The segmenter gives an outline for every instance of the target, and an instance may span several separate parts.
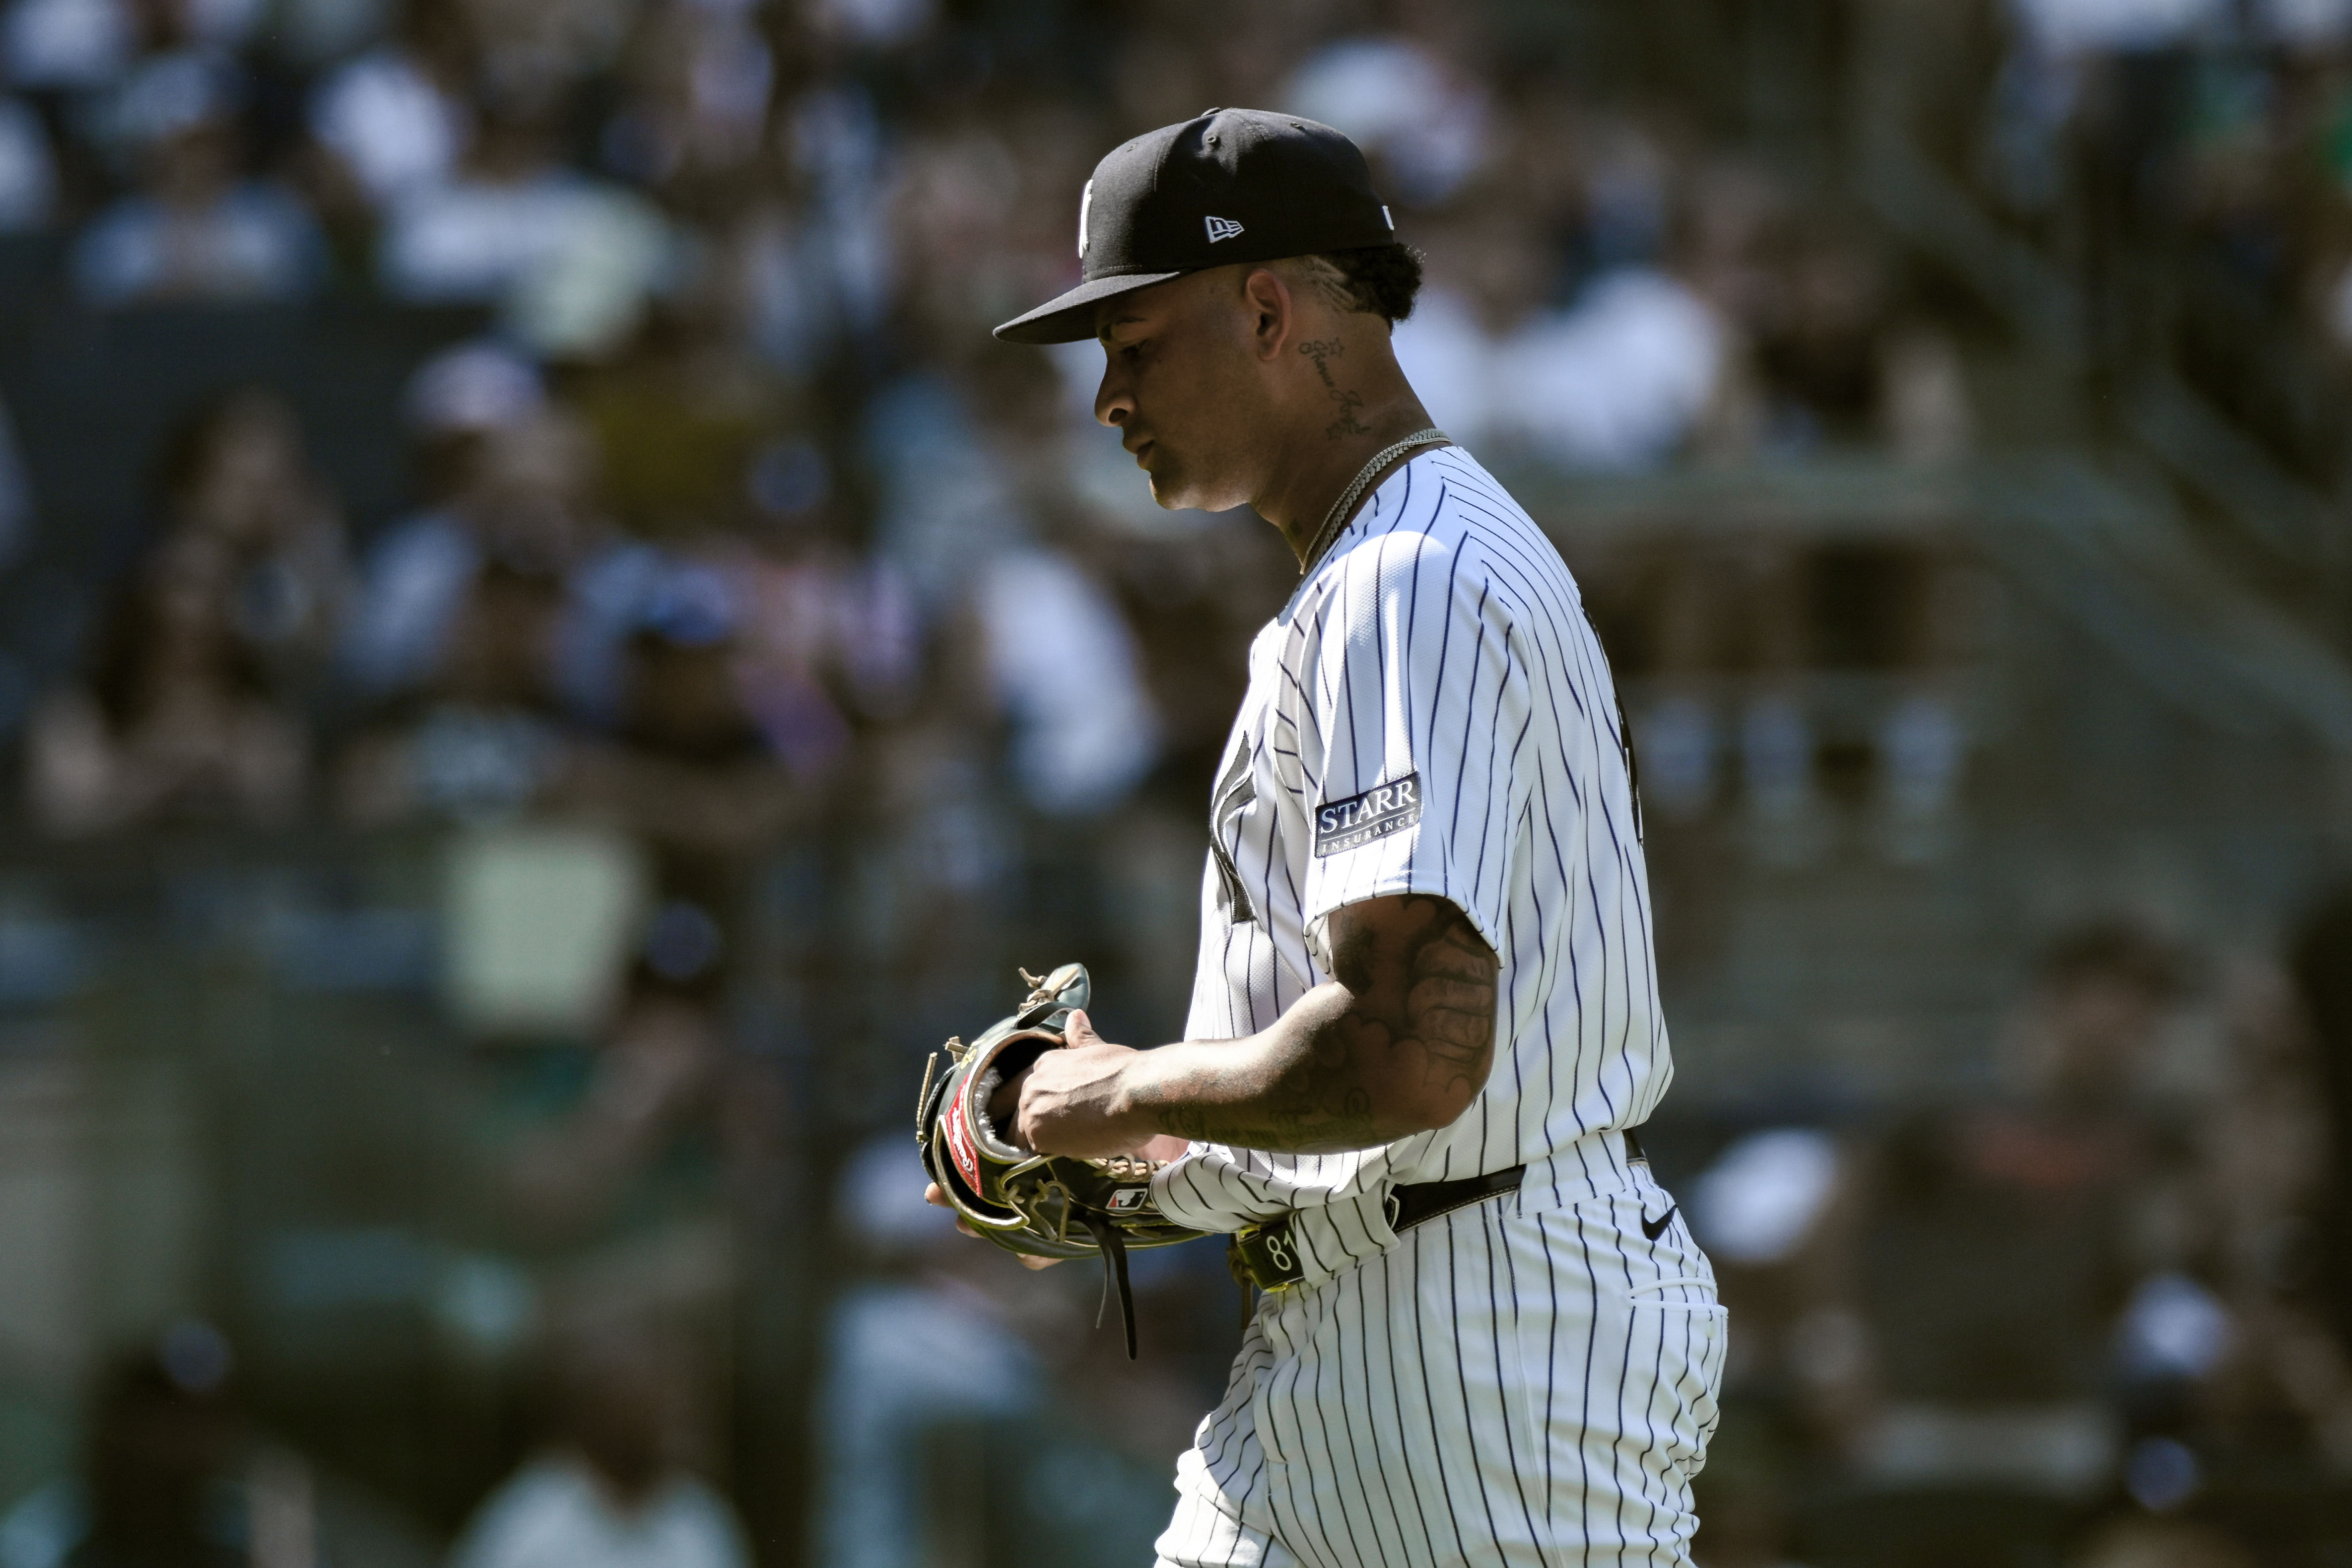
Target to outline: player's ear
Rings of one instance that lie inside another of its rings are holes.
[[[1297,308],[1291,291],[1278,274],[1269,268],[1255,268],[1245,273],[1242,285],[1243,300],[1248,312],[1253,351],[1263,361],[1270,361],[1279,355],[1294,332]]]

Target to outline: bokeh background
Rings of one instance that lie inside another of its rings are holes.
[[[1071,281],[1079,182],[1118,140],[1220,103],[1302,111],[1360,140],[1430,279],[1398,348],[1436,419],[1509,482],[1578,572],[1633,715],[1678,1085],[1644,1139],[1721,1271],[1735,1348],[1703,1501],[1705,1568],[2325,1568],[2352,1547],[2352,4],[2340,0],[7,0],[0,13],[0,1567],[1047,1568],[1148,1560],[1173,1462],[1238,1341],[1240,1300],[1213,1243],[1138,1258],[1144,1359],[1128,1365],[1086,1268],[1024,1274],[922,1207],[910,1130],[925,1053],[1012,1006],[1018,965],[1090,964],[1107,1034],[1143,1045],[1178,1034],[1192,957],[1208,772],[1243,683],[1242,652],[1296,572],[1258,519],[1161,512],[1089,407],[1098,350],[1005,350],[985,330]]]

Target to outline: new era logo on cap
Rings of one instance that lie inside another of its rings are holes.
[[[1044,343],[1092,339],[1097,309],[1106,300],[1202,269],[1396,243],[1395,230],[1376,195],[1363,154],[1339,132],[1296,117],[1250,110],[1217,109],[1132,139],[1102,158],[1080,195],[1077,231],[1081,280],[1054,300],[1003,325],[998,333],[1004,341]]]

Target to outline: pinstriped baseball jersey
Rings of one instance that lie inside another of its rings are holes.
[[[1475,460],[1450,447],[1416,456],[1387,478],[1251,647],[1249,687],[1214,788],[1200,952],[1187,1038],[1234,1038],[1265,1028],[1331,971],[1325,921],[1341,905],[1385,894],[1432,893],[1461,908],[1501,960],[1495,1059],[1486,1088],[1457,1122],[1375,1150],[1328,1155],[1270,1153],[1198,1143],[1157,1180],[1159,1205],[1180,1222],[1226,1230],[1288,1210],[1325,1210],[1328,1224],[1296,1227],[1312,1274],[1329,1274],[1390,1243],[1370,1197],[1391,1184],[1452,1179],[1528,1163],[1531,1188],[1555,1183],[1561,1202],[1614,1189],[1624,1169],[1594,1170],[1592,1132],[1642,1123],[1667,1088],[1672,1066],[1657,999],[1639,819],[1614,686],[1570,572],[1547,537]]]
[[[1667,1195],[1615,1131],[1644,1121],[1672,1077],[1657,999],[1632,767],[1611,678],[1568,570],[1542,533],[1466,453],[1446,448],[1416,457],[1386,480],[1252,647],[1251,685],[1216,784],[1191,1037],[1228,1039],[1262,1029],[1330,973],[1327,918],[1348,902],[1402,892],[1441,896],[1461,908],[1501,959],[1495,1060],[1485,1089],[1454,1124],[1373,1150],[1318,1158],[1197,1144],[1154,1181],[1160,1208],[1187,1223],[1224,1230],[1288,1210],[1301,1280],[1259,1300],[1223,1398],[1179,1463],[1175,1516],[1155,1547],[1160,1568],[1689,1567],[1691,1488],[1715,1423],[1727,1333],[1711,1269]],[[1518,1188],[1394,1233],[1381,1200],[1391,1184],[1456,1178],[1526,1165]]]

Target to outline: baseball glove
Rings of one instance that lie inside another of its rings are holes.
[[[1016,1145],[992,1124],[988,1104],[999,1087],[1033,1063],[1043,1051],[1062,1047],[1068,1015],[1087,1005],[1091,984],[1083,965],[1065,964],[1043,979],[1021,973],[1031,991],[1014,1014],[997,1022],[967,1047],[959,1037],[946,1042],[946,1070],[937,1051],[928,1064],[919,1106],[917,1138],[928,1173],[971,1230],[1009,1251],[1060,1260],[1099,1253],[1106,1265],[1106,1295],[1117,1288],[1130,1359],[1137,1351],[1125,1250],[1177,1244],[1204,1233],[1172,1224],[1157,1211],[1150,1183],[1160,1163],[1126,1156],[1098,1159],[1038,1154]]]

